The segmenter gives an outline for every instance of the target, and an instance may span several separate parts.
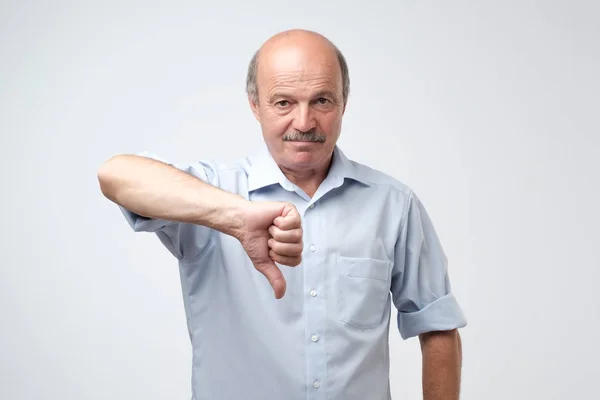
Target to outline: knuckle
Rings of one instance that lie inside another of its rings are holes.
[[[261,263],[262,264],[255,264],[255,269],[262,273],[265,273],[267,269],[267,267],[266,265]]]

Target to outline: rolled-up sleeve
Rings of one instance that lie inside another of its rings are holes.
[[[210,238],[211,231],[207,227],[142,216],[122,206],[118,206],[129,225],[135,232],[148,232],[155,233],[166,248],[178,259],[193,258],[203,250]],[[138,153],[138,155],[166,163],[202,180],[213,185],[218,185],[218,181],[216,171],[212,163],[202,161],[191,164],[173,164],[154,154],[147,152]]]
[[[417,196],[412,191],[407,199],[403,224],[396,246],[391,288],[394,303],[398,311],[398,328],[403,339],[413,337],[426,332],[448,330],[464,327],[468,323],[459,305],[452,292],[448,272],[446,256],[432,222],[425,208]]]

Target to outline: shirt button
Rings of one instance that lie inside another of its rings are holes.
[[[316,247],[314,245],[310,245],[310,250],[311,252],[315,252],[316,251]]]
[[[313,387],[318,389],[320,386],[320,382],[317,380],[316,379],[313,383]]]
[[[311,204],[310,203],[309,208],[313,209],[314,208],[314,204],[315,203]]]
[[[317,295],[317,291],[313,289],[310,291],[310,295],[313,297],[316,297]]]
[[[319,337],[317,334],[313,334],[311,337],[311,339],[313,342],[317,342],[319,338]]]

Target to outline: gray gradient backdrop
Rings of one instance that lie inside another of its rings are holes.
[[[99,164],[115,153],[149,150],[173,161],[188,162],[204,158],[231,160],[259,149],[263,138],[244,97],[245,68],[254,50],[270,35],[293,26],[317,30],[330,37],[347,54],[353,86],[340,144],[348,156],[391,174],[414,188],[428,207],[447,251],[453,288],[469,320],[464,337],[463,400],[598,398],[600,315],[597,293],[599,285],[600,126],[600,7],[598,1],[374,1],[351,4],[347,1],[305,1],[288,4],[280,1],[167,2],[143,1],[4,1],[0,3],[0,139],[3,225],[0,258],[0,400],[189,399],[191,353],[175,261],[151,234],[133,234],[115,206],[102,197],[95,177]],[[420,353],[417,340],[401,341],[394,325],[390,336],[392,359],[391,377],[394,399],[420,399]]]

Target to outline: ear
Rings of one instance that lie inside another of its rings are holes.
[[[248,95],[248,101],[254,116],[256,120],[260,123],[260,113],[259,106],[257,101],[255,102],[254,98],[250,95]]]

